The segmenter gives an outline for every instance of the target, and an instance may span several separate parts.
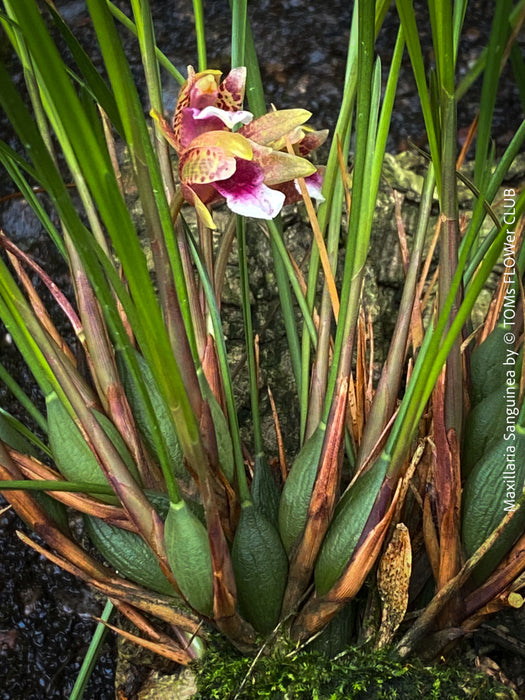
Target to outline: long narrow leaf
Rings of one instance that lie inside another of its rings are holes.
[[[53,4],[48,0],[47,1],[48,8],[54,23],[60,34],[66,43],[80,71],[97,102],[106,113],[114,126],[120,134],[123,134],[123,127],[114,97],[104,80],[85,51],[55,8]]]
[[[114,609],[113,603],[108,598],[101,616],[101,620],[98,624],[92,638],[70,696],[68,700],[82,700],[90,677],[93,671],[95,664],[100,653],[101,647],[108,630],[106,623],[109,622]]]

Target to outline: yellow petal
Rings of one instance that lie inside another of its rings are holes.
[[[198,217],[207,228],[215,230],[216,226],[210,212],[206,206],[191,187],[183,184],[183,193],[186,200],[193,206],[194,206]]]
[[[216,77],[210,73],[206,72],[201,77],[197,79],[194,86],[199,92],[204,94],[208,93],[212,94],[217,91],[218,87]],[[215,73],[218,71],[212,71]]]
[[[170,125],[167,121],[161,114],[156,111],[152,109],[150,112],[150,116],[153,118],[164,137],[170,144],[175,150],[178,150],[179,144],[174,131]]]
[[[282,150],[286,150],[287,144],[294,145],[299,144],[304,138],[305,134],[304,127],[297,127],[277,140],[264,144],[273,149],[278,151]]]
[[[221,148],[227,155],[241,158],[245,160],[252,160],[253,154],[251,145],[248,140],[239,133],[234,133],[227,131],[209,131],[198,136],[190,142],[189,148],[193,149],[197,147],[214,147]]]
[[[209,210],[198,197],[196,194],[194,197],[194,204],[197,215],[204,225],[208,228],[212,230],[216,230],[216,226]]]
[[[197,73],[193,73],[193,84],[194,84],[204,79],[212,78],[216,86],[222,74],[223,73],[219,70],[208,69]],[[188,66],[188,77],[189,73],[190,66]]]
[[[301,157],[278,151],[256,144],[252,144],[254,155],[254,160],[262,169],[264,173],[264,183],[269,186],[283,183],[294,179],[307,177],[317,171],[316,167],[309,161]]]
[[[243,127],[241,131],[242,135],[262,145],[268,145],[295,130],[307,121],[312,116],[309,111],[302,109],[288,109],[270,112],[256,119],[249,124]]]

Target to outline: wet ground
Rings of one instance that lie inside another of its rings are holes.
[[[14,533],[22,526],[12,512],[5,512],[0,518],[0,700],[67,698],[94,628],[92,617],[100,614],[103,603],[95,598],[76,580],[60,571],[21,543]],[[330,3],[318,0],[258,0],[250,10],[268,101],[280,108],[302,106],[313,111],[313,123],[320,128],[333,128],[342,91],[351,7],[349,0],[334,0]],[[196,59],[190,0],[152,0],[158,43],[181,71]],[[391,151],[404,150],[410,137],[424,147],[423,127],[409,65],[406,60],[401,78],[389,147]],[[229,17],[227,0],[206,2],[206,17],[210,65],[227,71],[229,59]],[[48,247],[39,240],[33,220],[24,205],[11,203],[1,207],[0,223],[10,235],[17,234],[42,264],[46,262]],[[466,33],[462,43],[463,62],[459,69],[462,74],[476,58],[486,42],[490,3],[478,0],[469,4]],[[495,140],[500,147],[505,145],[522,116],[510,75],[506,74],[496,110]],[[96,668],[86,698],[100,700],[113,697],[114,648],[110,636],[104,655]],[[88,48],[93,47],[93,39],[83,0],[56,2],[70,25]],[[378,46],[385,79],[396,32],[396,20],[389,17]],[[479,86],[467,95],[459,110],[459,126],[465,128],[474,116]],[[141,83],[141,66],[134,49],[134,40],[125,35],[125,42],[137,81]],[[174,81],[165,80],[166,106],[173,107],[178,89]],[[422,32],[429,31],[422,7],[427,3],[416,2],[420,12]],[[0,197],[13,191],[0,173]],[[2,346],[2,357],[16,361],[9,348]],[[432,57],[428,49],[425,57],[430,66]],[[118,2],[124,10],[128,2]],[[6,140],[12,141],[6,129]]]
[[[102,613],[103,602],[95,599],[89,590],[76,579],[62,571],[22,543],[16,536],[16,530],[21,528],[20,522],[11,510],[0,516],[0,672],[0,700],[35,700],[67,698],[71,691],[95,628],[93,616]],[[93,674],[85,697],[100,700],[113,699],[114,649],[113,641],[110,636]]]

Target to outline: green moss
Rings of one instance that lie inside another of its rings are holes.
[[[255,700],[262,697],[272,700],[406,700],[426,698],[424,700],[461,700],[468,698],[487,700],[516,698],[515,694],[482,674],[465,667],[448,665],[427,667],[417,660],[402,664],[390,651],[372,652],[363,650],[349,649],[334,659],[329,659],[320,652],[303,651],[296,653],[282,648],[270,656],[261,656],[252,667],[253,659],[241,656],[222,645],[210,650],[194,669],[197,676],[197,700]]]

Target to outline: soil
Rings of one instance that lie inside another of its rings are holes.
[[[0,700],[39,700],[68,697],[95,626],[94,617],[100,614],[103,604],[87,588],[22,544],[16,536],[16,530],[25,528],[11,510],[0,515]],[[335,0],[327,5],[319,0],[259,0],[250,10],[268,101],[280,108],[302,106],[312,110],[315,127],[333,129],[343,83],[351,6],[348,0]],[[156,0],[153,5],[158,43],[183,73],[187,63],[196,63],[191,0]],[[31,212],[20,200],[1,200],[14,191],[3,172],[0,172],[0,225],[62,282],[65,271],[57,269]],[[524,689],[523,660],[514,642],[503,641],[519,635],[515,617],[495,624],[497,631],[478,632],[473,648],[476,656],[494,661],[513,682]],[[389,143],[390,152],[405,150],[409,137],[424,148],[424,131],[409,62],[405,59]],[[227,71],[229,59],[229,13],[227,1],[208,1],[205,7],[210,65]],[[490,18],[484,0],[469,2],[465,33],[461,49],[463,63],[458,70],[463,74],[486,44]],[[509,72],[505,72],[497,104],[494,131],[497,147],[504,146],[522,118],[519,99]],[[95,668],[85,698],[114,698],[115,639],[108,635],[102,656]],[[71,27],[89,49],[95,44],[83,0],[70,0],[56,3]],[[391,12],[378,46],[385,80],[396,33],[396,20]],[[2,361],[9,368],[17,365],[19,381],[31,392],[31,380],[20,368],[19,359],[4,331],[0,333]],[[476,84],[461,104],[458,117],[460,129],[464,131],[474,116],[480,88]],[[132,37],[122,34],[138,84],[142,84],[141,66]],[[172,110],[179,87],[174,80],[165,80],[166,107]],[[269,362],[277,362],[276,332],[265,349]],[[426,3],[416,1],[423,31],[430,31],[423,9]],[[1,113],[0,122],[5,141],[15,146],[11,133]],[[19,82],[21,73],[13,62],[11,75]],[[431,64],[430,48],[424,58]],[[125,11],[129,2],[117,3]],[[298,221],[291,215],[294,230]],[[0,389],[3,406],[5,393]]]
[[[78,580],[47,561],[20,541],[15,532],[24,528],[13,511],[7,511],[0,518],[0,538],[2,555],[0,561],[0,700],[31,700],[56,699],[69,697],[96,626],[93,617],[101,614],[104,602],[95,598],[90,590]],[[113,687],[115,663],[114,640],[109,635],[91,678],[86,697],[107,700],[114,697]]]

